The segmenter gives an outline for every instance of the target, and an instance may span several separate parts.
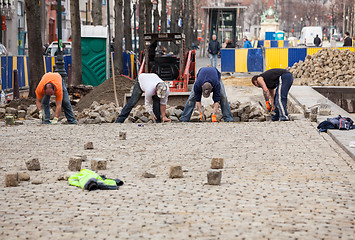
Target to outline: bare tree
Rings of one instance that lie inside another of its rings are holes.
[[[163,33],[167,32],[167,0],[162,0],[162,4],[161,17],[161,30]]]
[[[74,87],[82,83],[82,69],[81,48],[81,27],[79,6],[79,2],[76,0],[70,0],[70,5],[71,23],[71,27],[72,35],[71,33],[72,45],[72,51],[71,55],[72,59],[72,72],[72,79],[71,83]]]
[[[132,49],[132,40],[131,15],[131,11],[130,0],[124,0],[124,27],[125,45],[125,50],[127,50],[131,51]]]
[[[94,26],[101,25],[102,25],[102,0],[92,0],[92,14],[93,24]]]
[[[145,17],[146,29],[146,33],[152,33],[152,4],[151,0],[146,0],[145,3]]]
[[[144,13],[144,4],[145,0],[139,0],[139,26],[138,30],[139,42],[139,52],[143,51],[144,47],[144,34],[145,30],[144,28],[145,24]]]
[[[25,3],[26,11],[26,15],[27,29],[31,29],[28,32],[28,37],[29,73],[29,77],[30,81],[29,86],[29,97],[36,97],[35,92],[36,88],[42,77],[44,73],[43,53],[41,35],[41,24],[40,9],[40,5],[39,0],[26,0]]]
[[[115,12],[115,35],[114,50],[115,54],[114,63],[114,69],[113,74],[122,74],[123,72],[123,56],[122,58],[123,50],[123,39],[122,41],[123,35],[123,29],[122,12],[122,8],[123,0],[115,0],[115,4],[114,8]]]

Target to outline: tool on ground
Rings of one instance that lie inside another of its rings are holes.
[[[212,120],[212,122],[217,122],[217,118],[216,115],[212,114],[211,118]]]
[[[270,101],[266,101],[266,107],[267,111],[270,111],[268,112],[272,111],[272,107]]]
[[[206,120],[206,116],[205,115],[201,110],[200,115],[200,119],[201,121],[205,121]]]
[[[40,110],[39,113],[39,118],[42,122],[43,124],[45,117],[45,112],[42,110]]]

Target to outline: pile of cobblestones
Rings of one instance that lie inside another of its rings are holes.
[[[348,50],[343,50],[327,48],[323,48],[323,49],[312,55],[307,55],[304,62],[302,61],[294,64],[289,70],[293,75],[295,79],[295,84],[305,85],[330,86],[355,86],[355,53]]]
[[[85,109],[77,115],[78,117],[79,123],[89,124],[94,123],[113,123],[121,111],[123,107],[118,107],[112,102],[108,103],[103,101],[99,103],[95,101],[91,104],[90,108]],[[267,119],[266,112],[258,105],[253,105],[249,102],[241,104],[239,101],[235,103],[230,103],[231,111],[235,122],[263,121]],[[132,123],[147,123],[152,121],[149,118],[149,114],[146,110],[144,105],[137,105],[131,112],[125,122]],[[179,122],[184,108],[183,106],[167,106],[166,114],[168,118],[172,120],[172,122]],[[211,121],[211,116],[213,112],[213,105],[210,105],[204,108],[204,113],[206,116],[206,122]],[[196,107],[190,119],[191,122],[200,122],[200,114]],[[220,109],[217,114],[217,121],[223,121],[222,114]]]
[[[80,112],[75,111],[79,124],[89,124],[112,123],[114,122],[118,115],[122,111],[122,107],[117,107],[115,103],[106,100],[102,100],[99,102],[95,101],[87,108]],[[231,112],[235,122],[261,122],[267,120],[268,116],[267,112],[259,105],[253,104],[249,102],[244,103],[237,102],[233,103],[230,103]],[[39,117],[37,108],[35,104],[33,104],[28,106],[20,105],[16,108],[10,107],[6,107],[0,108],[0,120],[8,116],[13,116],[13,119],[16,119],[15,123],[21,123],[21,120],[33,120]],[[147,123],[152,121],[149,118],[149,114],[145,109],[145,105],[137,105],[131,112],[125,122],[132,123]],[[172,120],[172,122],[179,122],[184,108],[183,106],[167,106],[166,114],[168,118]],[[204,108],[204,113],[206,117],[206,121],[210,123],[213,110],[213,105],[209,105]],[[191,122],[200,122],[200,114],[196,107],[190,119]],[[223,122],[221,110],[219,109],[217,113],[217,120]],[[60,119],[63,123],[67,119],[62,115]],[[51,119],[54,115],[54,108],[51,108]]]

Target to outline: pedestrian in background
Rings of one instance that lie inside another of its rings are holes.
[[[352,38],[351,40],[349,32],[345,32],[344,39],[344,46],[343,44],[344,48],[346,46],[352,46]]]
[[[246,48],[252,48],[251,42],[245,37],[243,39],[244,44],[243,47]]]
[[[217,57],[220,50],[220,44],[217,39],[216,35],[213,35],[212,37],[212,41],[209,42],[208,53],[209,51],[210,56],[211,66],[213,67],[217,67]]]
[[[314,39],[314,45],[317,47],[319,47],[321,43],[321,39],[319,38],[318,33]]]

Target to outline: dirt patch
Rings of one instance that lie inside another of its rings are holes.
[[[251,82],[251,77],[238,77],[230,76],[228,77],[222,77],[222,78],[224,85],[231,86],[253,86]]]
[[[80,112],[81,111],[86,108],[89,108],[91,104],[95,101],[99,102],[102,100],[116,103],[115,102],[115,98],[113,88],[113,78],[109,78],[104,82],[100,85],[96,87],[89,93],[82,98],[80,100],[76,105],[74,109]],[[120,106],[123,106],[124,98],[125,93],[129,93],[134,83],[134,80],[124,76],[115,76],[116,88],[118,101]]]
[[[36,99],[34,98],[21,98],[17,100],[12,100],[6,105],[9,107],[16,108],[17,110],[18,106],[28,106],[34,104],[36,104]]]

